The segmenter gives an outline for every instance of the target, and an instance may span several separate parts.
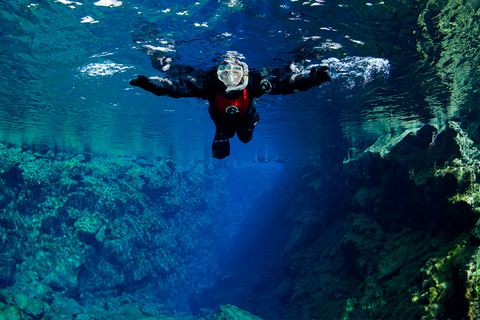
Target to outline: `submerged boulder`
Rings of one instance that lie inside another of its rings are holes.
[[[16,271],[16,263],[14,259],[7,257],[1,257],[0,255],[0,283],[11,284],[14,282],[14,275]]]
[[[101,219],[95,216],[86,215],[81,217],[76,221],[74,225],[79,239],[85,243],[93,245],[97,242],[95,237],[102,224],[103,223]]]
[[[294,283],[292,279],[290,278],[285,278],[279,285],[277,289],[277,296],[280,302],[284,304],[284,305],[287,304],[294,291]]]
[[[41,319],[45,313],[50,312],[51,308],[48,304],[38,299],[32,298],[24,294],[17,292],[12,292],[6,289],[0,289],[0,320],[6,319],[10,320],[31,319]]]
[[[22,319],[20,314],[17,308],[13,306],[7,306],[5,309],[1,310],[0,315],[0,320],[20,320]]]
[[[285,319],[312,319],[316,318],[347,319],[478,319],[480,314],[479,300],[480,258],[479,250],[480,228],[480,184],[478,180],[480,164],[479,145],[473,140],[469,130],[462,128],[459,123],[449,122],[449,127],[439,128],[428,126],[402,133],[391,133],[381,138],[361,156],[344,162],[343,170],[347,175],[343,181],[336,177],[334,181],[342,184],[344,197],[328,209],[324,200],[320,207],[311,200],[331,194],[328,182],[318,188],[308,198],[303,196],[300,184],[294,187],[305,202],[292,203],[293,221],[305,223],[302,212],[309,212],[309,216],[321,220],[316,226],[310,218],[307,225],[313,228],[292,228],[289,246],[284,251],[284,280],[278,290],[278,296],[285,305]],[[323,177],[327,169],[315,171],[314,164],[306,164],[299,172],[299,176]],[[334,212],[331,216],[333,223],[328,224],[326,212]],[[298,241],[306,238],[312,241]]]
[[[262,319],[258,317],[253,315],[248,312],[237,307],[232,305],[222,305],[221,307],[220,305],[218,312],[212,317],[216,320],[260,320]]]
[[[32,316],[35,318],[39,318],[43,314],[50,309],[48,305],[44,302],[40,300],[29,297],[21,293],[13,293],[12,296],[15,303],[25,314]]]

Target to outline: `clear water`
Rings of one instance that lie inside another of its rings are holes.
[[[157,96],[129,86],[128,80],[139,74],[160,75],[150,64],[148,57],[141,49],[145,44],[161,48],[174,57],[176,63],[202,68],[214,65],[214,59],[229,49],[244,53],[249,67],[258,69],[266,65],[284,66],[300,56],[316,63],[329,64],[336,81],[305,92],[289,96],[263,96],[258,104],[261,121],[250,144],[244,145],[233,139],[232,157],[252,159],[256,156],[295,156],[318,151],[345,140],[352,146],[366,145],[383,133],[428,122],[444,123],[446,119],[457,116],[462,101],[453,102],[452,98],[468,99],[477,80],[468,87],[445,85],[450,77],[462,77],[458,72],[478,72],[454,57],[466,51],[473,60],[478,49],[477,43],[467,43],[469,36],[464,35],[462,51],[438,61],[427,56],[449,39],[438,37],[415,45],[418,33],[434,31],[428,23],[422,24],[418,17],[428,20],[428,8],[433,2],[419,6],[407,1],[395,1],[378,3],[330,1],[203,1],[184,3],[173,1],[97,1],[78,2],[62,0],[33,2],[17,1],[1,2],[1,45],[0,140],[13,143],[44,144],[62,149],[84,150],[108,154],[137,155],[149,157],[164,156],[185,159],[209,159],[214,126],[208,115],[206,102],[195,98],[175,99]],[[445,73],[427,67],[433,63],[442,63]],[[466,31],[475,32],[471,25]]]
[[[274,157],[301,158],[310,154],[327,153],[336,148],[343,149],[346,157],[353,148],[363,150],[383,134],[393,134],[428,123],[443,127],[448,120],[478,115],[479,87],[479,1],[418,1],[398,0],[373,2],[328,0],[272,1],[246,0],[181,2],[177,1],[123,1],[111,0],[91,1],[43,0],[34,2],[0,1],[0,141],[16,144],[44,145],[62,150],[148,158],[167,157],[183,160],[210,160],[214,128],[207,111],[208,105],[200,99],[159,97],[129,85],[128,81],[140,74],[149,76],[160,75],[141,48],[146,45],[163,48],[177,63],[203,69],[214,66],[216,58],[228,50],[242,52],[251,68],[259,69],[263,66],[283,67],[298,58],[309,59],[312,64],[328,64],[334,81],[295,95],[262,96],[257,104],[261,120],[250,143],[244,144],[233,138],[231,157],[215,164],[229,169],[236,178],[230,189],[243,193],[242,199],[254,199],[268,207],[269,202],[259,198],[259,189],[269,189],[283,173],[280,167],[269,168],[269,181],[253,174],[264,170],[253,164],[243,171],[233,166],[231,160],[251,162],[256,157]],[[239,205],[234,201],[218,209],[231,213],[232,236],[242,233],[242,241],[251,233],[262,233],[275,212],[263,212],[252,203]],[[247,296],[249,292],[232,292],[231,301]],[[225,265],[235,265],[235,258],[226,254]],[[206,300],[187,307],[194,310],[206,305]],[[246,263],[242,271],[253,269]],[[281,247],[274,257],[280,259]]]

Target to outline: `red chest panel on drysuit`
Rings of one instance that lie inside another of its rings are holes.
[[[247,113],[250,101],[246,89],[243,89],[243,94],[239,98],[232,100],[226,99],[221,93],[217,93],[214,101],[215,111],[220,115],[224,116],[228,115],[229,116],[237,114],[238,115],[244,115]],[[229,112],[233,108],[228,108],[232,106],[238,108],[238,113],[233,113]]]

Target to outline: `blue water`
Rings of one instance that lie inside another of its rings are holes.
[[[414,17],[421,14],[425,7],[410,5],[397,6],[383,2],[344,4],[340,1],[205,1],[180,4],[173,1],[135,2],[105,1],[73,2],[64,0],[31,3],[12,1],[2,2],[1,69],[2,79],[0,121],[1,140],[18,144],[45,144],[63,149],[86,150],[105,154],[140,155],[148,157],[165,156],[183,159],[209,159],[214,128],[208,115],[205,102],[195,98],[177,100],[166,97],[158,97],[129,86],[128,80],[141,73],[148,76],[161,75],[151,65],[141,47],[150,46],[160,48],[173,57],[175,63],[203,69],[214,65],[219,55],[231,49],[243,53],[250,67],[258,69],[264,66],[284,66],[299,58],[311,60],[311,64],[328,64],[336,81],[293,96],[263,96],[258,104],[261,121],[255,132],[255,139],[248,145],[237,144],[233,140],[232,156],[253,159],[256,155],[278,155],[286,157],[313,152],[344,138],[353,146],[367,144],[385,132],[421,125],[430,122],[441,124],[458,114],[459,105],[452,101],[474,86],[476,79],[465,89],[451,87],[444,81],[469,63],[446,57],[438,64],[444,69],[433,73],[423,55],[435,50],[441,39],[428,39],[416,49],[414,37],[424,28]],[[472,44],[456,53],[473,55],[478,48]]]
[[[211,273],[196,284],[202,294],[196,295],[192,282],[177,291],[168,306],[180,312],[199,313],[201,308],[212,308],[225,301],[254,309],[267,319],[280,319],[282,310],[275,296],[275,282],[268,286],[268,275],[281,272],[281,250],[274,235],[283,227],[275,218],[271,200],[263,198],[285,176],[284,165],[273,162],[275,158],[299,161],[313,154],[327,157],[333,153],[349,156],[368,147],[382,135],[399,133],[428,123],[440,128],[449,120],[478,112],[464,107],[479,99],[479,63],[478,28],[466,24],[461,33],[449,34],[448,22],[479,10],[477,1],[466,1],[465,11],[459,10],[438,17],[430,16],[436,1],[387,1],[373,2],[328,0],[276,1],[244,0],[183,2],[175,1],[127,1],[109,0],[93,1],[43,0],[31,3],[17,0],[0,2],[0,142],[14,145],[47,146],[52,150],[143,159],[147,164],[158,158],[172,158],[185,166],[178,171],[189,173],[193,164],[202,161],[215,172],[228,171],[228,193],[240,196],[220,202],[215,216],[224,218],[226,222],[216,254],[220,256],[218,279]],[[231,156],[224,160],[212,160],[211,147],[215,129],[207,111],[208,105],[200,99],[159,97],[128,84],[137,75],[162,76],[161,72],[153,68],[144,46],[155,47],[173,58],[175,63],[204,70],[216,65],[219,56],[231,49],[244,55],[250,68],[259,70],[264,66],[283,67],[298,59],[307,59],[311,65],[329,65],[333,81],[294,95],[263,95],[256,105],[261,118],[250,143],[244,144],[233,138]],[[264,299],[249,297],[249,286],[241,287],[239,278],[263,287]],[[265,234],[270,235],[262,247],[254,243]],[[255,281],[256,271],[261,266],[263,281]],[[213,290],[208,298],[201,289]],[[193,296],[180,300],[185,291]],[[438,6],[451,3],[443,0]]]
[[[63,149],[118,155],[164,156],[182,159],[209,159],[214,127],[208,115],[206,102],[196,98],[182,99],[159,97],[130,86],[127,82],[138,74],[162,75],[151,66],[148,57],[141,49],[145,46],[161,47],[176,63],[203,69],[214,65],[219,55],[231,49],[243,53],[250,68],[259,69],[264,66],[284,67],[299,58],[310,59],[312,64],[330,65],[332,75],[337,81],[291,96],[264,96],[257,102],[261,120],[251,144],[244,145],[233,139],[232,156],[248,160],[268,156],[288,157],[315,152],[346,137],[351,141],[378,135],[376,131],[361,129],[365,105],[356,98],[369,91],[381,89],[390,75],[390,58],[379,51],[370,35],[361,31],[368,31],[368,26],[352,26],[339,21],[355,13],[349,6],[341,7],[334,1],[301,2],[277,1],[226,2],[204,1],[186,5],[173,2],[111,2],[92,2],[46,1],[31,4],[9,1],[1,4],[2,16],[2,72],[0,137],[4,142],[42,144]],[[378,122],[388,112],[383,110],[371,111]],[[399,109],[394,117],[409,117]],[[369,8],[361,6],[360,12]]]

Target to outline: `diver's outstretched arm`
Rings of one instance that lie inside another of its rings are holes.
[[[317,86],[323,83],[329,81],[333,81],[328,72],[329,67],[325,66],[315,67],[310,68],[310,71],[306,71],[294,73],[291,73],[270,79],[269,80],[272,86],[271,90],[266,93],[273,94],[292,94],[299,91],[306,91],[312,87]]]
[[[168,78],[152,77],[149,78],[143,75],[139,75],[136,79],[129,80],[132,86],[137,86],[156,95],[161,96],[165,95],[176,98],[185,97],[198,97],[203,98],[203,93],[202,89],[203,85],[203,77],[199,74],[195,75],[190,75],[185,77],[181,77],[173,79]]]

